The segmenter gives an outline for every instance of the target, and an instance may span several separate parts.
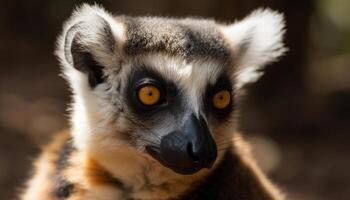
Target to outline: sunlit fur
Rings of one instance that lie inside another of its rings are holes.
[[[228,147],[242,148],[237,150],[236,154],[254,162],[248,154],[239,153],[244,148],[234,141],[244,141],[240,139],[231,141],[237,128],[237,112],[233,112],[225,122],[219,123],[213,123],[214,119],[206,118],[210,130],[219,150],[218,157],[213,168],[204,170],[192,175],[180,175],[165,167],[144,152],[145,146],[149,144],[159,144],[161,138],[178,123],[183,125],[184,121],[178,122],[170,115],[161,117],[162,122],[146,128],[135,122],[135,118],[128,107],[124,95],[127,89],[127,84],[134,67],[140,64],[157,72],[167,79],[172,80],[186,97],[186,103],[187,110],[199,114],[203,106],[202,99],[208,83],[215,83],[221,73],[228,73],[235,91],[235,101],[238,97],[239,91],[245,84],[255,81],[259,75],[256,70],[260,70],[265,65],[274,61],[285,52],[282,42],[284,27],[283,17],[278,13],[267,9],[256,11],[243,20],[229,25],[218,24],[218,29],[229,44],[231,54],[233,59],[223,62],[205,57],[189,61],[180,56],[171,55],[161,52],[135,56],[125,55],[121,50],[126,39],[125,25],[120,21],[98,6],[82,5],[65,24],[57,45],[57,55],[61,63],[64,76],[69,83],[72,90],[71,123],[71,133],[73,137],[73,142],[77,150],[71,160],[72,166],[64,172],[67,179],[80,184],[77,194],[69,199],[124,199],[123,192],[119,189],[104,184],[103,178],[95,178],[106,173],[97,173],[93,171],[104,171],[116,178],[133,191],[130,198],[141,199],[165,199],[174,198],[194,187],[193,183],[203,180],[220,162]],[[101,63],[104,67],[103,71],[106,81],[93,88],[89,86],[86,74],[75,69],[69,61],[71,55],[65,53],[70,47],[64,40],[73,40],[65,33],[74,25],[80,22],[88,22],[86,26],[77,29],[83,36],[80,40],[94,56],[97,62]],[[99,17],[103,18],[110,25],[116,44],[115,52],[109,52],[105,46],[101,45],[102,37]],[[257,179],[261,180],[274,199],[283,199],[279,193],[254,164],[246,164],[254,167],[252,174],[256,173]],[[37,190],[29,189],[23,199],[52,199],[43,197],[32,198]],[[161,189],[164,184],[171,188],[171,192]],[[184,113],[183,121],[191,113]],[[37,187],[35,181],[29,187]],[[236,138],[241,138],[237,133]]]

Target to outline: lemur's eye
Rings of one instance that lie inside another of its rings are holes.
[[[225,89],[219,91],[213,96],[212,101],[215,108],[219,109],[223,109],[227,107],[230,103],[231,99],[231,95],[229,91]]]
[[[151,106],[156,104],[160,101],[160,97],[161,95],[160,91],[156,86],[152,85],[144,85],[146,86],[142,86],[138,91],[138,98],[141,103],[147,106]]]

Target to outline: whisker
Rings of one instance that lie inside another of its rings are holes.
[[[145,142],[145,144],[151,144],[157,146],[160,144],[158,143],[157,143],[154,141],[143,138],[137,138],[140,140],[138,141]]]
[[[124,116],[125,118],[134,124],[140,127],[145,129],[154,136],[155,136],[158,142],[160,142],[161,138],[158,136],[160,135],[154,132],[149,128],[145,125],[139,122],[138,122],[127,116]]]
[[[232,144],[235,142],[231,140],[224,140],[226,141],[216,142],[217,146],[228,144]]]
[[[158,146],[160,142],[161,138],[160,139],[159,135],[154,132],[149,128],[145,125],[136,121],[131,118],[127,116],[124,116],[125,118],[131,122],[131,123],[144,129],[148,132],[155,136],[156,141],[154,141],[147,139],[139,137],[137,139],[141,140],[139,141],[147,142],[147,144],[152,144]],[[103,126],[96,126],[92,128],[92,132],[97,131],[95,130],[104,131],[109,131]],[[98,122],[97,124],[99,124]]]
[[[227,150],[233,148],[232,146],[228,146],[224,148],[219,148],[217,151],[219,152]]]

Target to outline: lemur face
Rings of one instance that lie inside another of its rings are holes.
[[[280,14],[267,10],[259,10],[240,22],[229,25],[219,24],[211,20],[195,19],[188,18],[184,19],[159,18],[147,17],[143,18],[121,17],[114,18],[104,10],[95,6],[91,7],[85,5],[75,12],[71,18],[65,25],[63,33],[59,40],[57,53],[63,66],[63,71],[72,88],[74,96],[72,119],[74,140],[78,148],[90,151],[118,152],[119,150],[135,152],[136,156],[146,157],[157,160],[160,164],[180,174],[192,174],[203,168],[210,168],[216,159],[229,144],[230,136],[234,133],[237,101],[243,85],[256,80],[260,74],[256,71],[263,66],[277,59],[285,50],[281,42],[283,31],[283,20]]]
[[[217,130],[223,126],[229,127],[232,123],[233,118],[234,97],[233,86],[230,77],[222,65],[206,61],[200,62],[187,62],[181,59],[169,57],[165,55],[149,55],[135,62],[131,62],[131,70],[129,73],[124,92],[122,92],[124,105],[127,114],[123,116],[137,127],[132,133],[135,140],[135,144],[156,159],[161,163],[177,172],[186,174],[195,172],[204,167],[210,167],[216,159],[217,153],[217,145],[214,139],[218,139],[221,137],[227,137],[233,132],[228,130],[227,134],[221,133]]]

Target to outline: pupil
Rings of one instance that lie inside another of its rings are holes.
[[[223,96],[221,94],[219,98],[221,100],[223,100]]]
[[[152,92],[149,92],[148,95],[151,96],[152,96]]]

